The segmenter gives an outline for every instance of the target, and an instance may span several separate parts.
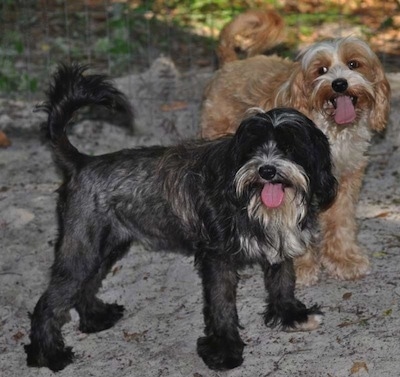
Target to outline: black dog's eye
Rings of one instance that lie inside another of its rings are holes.
[[[352,60],[347,63],[348,67],[352,70],[359,68],[360,65],[358,61],[354,60]]]
[[[328,68],[324,66],[322,68],[321,66],[318,70],[318,74],[321,75],[322,75],[328,72]]]

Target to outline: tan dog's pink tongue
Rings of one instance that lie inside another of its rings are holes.
[[[343,124],[350,123],[354,121],[356,117],[356,113],[351,98],[348,96],[339,96],[336,100],[336,109],[334,119],[335,117],[335,122],[338,124]]]
[[[284,198],[284,190],[282,184],[266,183],[263,188],[261,194],[261,199],[264,205],[269,208],[276,208],[280,206]]]

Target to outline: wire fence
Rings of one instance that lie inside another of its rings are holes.
[[[1,0],[0,7],[0,97],[31,99],[36,97],[46,85],[50,74],[57,63],[76,61],[93,66],[98,71],[117,76],[144,71],[161,55],[170,57],[179,70],[215,69],[214,47],[222,21],[235,14],[233,9],[204,12],[187,8],[185,13],[166,7],[157,14],[146,1],[129,2],[108,0],[25,0],[19,1]],[[378,20],[369,20],[361,11],[352,14],[309,12],[283,14],[289,25],[291,40],[285,53],[289,55],[296,52],[300,45],[322,37],[360,34],[372,42],[388,70],[399,70],[400,40],[400,22],[396,0],[381,1],[383,17]]]

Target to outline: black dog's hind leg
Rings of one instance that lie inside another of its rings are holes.
[[[98,332],[110,328],[123,316],[124,308],[122,305],[105,303],[95,296],[100,286],[102,281],[110,270],[115,261],[125,254],[129,247],[129,243],[116,248],[107,253],[110,256],[103,261],[97,273],[88,281],[84,284],[78,295],[75,306],[80,318],[80,323],[79,327],[80,331],[88,333]]]
[[[198,339],[197,344],[197,350],[199,355],[209,368],[219,370],[232,369],[242,364],[244,344],[240,337],[238,329],[239,324],[236,306],[236,292],[238,280],[238,276],[235,268],[228,261],[221,261],[216,258],[212,260],[205,257],[200,262],[200,273],[203,285],[204,303],[205,336]]]
[[[33,313],[31,316],[31,329],[30,336],[31,344],[25,346],[25,350],[27,354],[27,365],[35,367],[46,366],[54,371],[58,371],[64,368],[73,361],[73,353],[70,347],[65,347],[61,331],[63,324],[69,319],[69,315],[68,311],[73,307],[73,298],[78,288],[78,283],[74,280],[72,271],[65,269],[61,276],[53,272],[49,286],[36,305]]]
[[[283,263],[271,265],[267,264],[262,266],[264,271],[264,280],[266,288],[269,294],[267,308],[264,314],[264,320],[266,325],[274,326],[280,324],[284,330],[290,330],[305,331],[312,330],[318,327],[321,321],[321,317],[322,313],[316,305],[308,308],[300,301],[295,296],[295,273],[292,260],[285,260]]]
[[[94,296],[103,278],[113,263],[128,247],[122,248],[117,252],[109,253],[103,248],[97,248],[91,244],[99,246],[106,238],[91,241],[98,241],[92,243],[84,237],[80,239],[68,237],[60,237],[53,266],[49,286],[38,302],[31,317],[31,331],[30,336],[31,344],[25,346],[28,366],[46,366],[54,371],[61,370],[73,361],[73,353],[70,347],[65,347],[60,327],[68,320],[70,308],[76,307],[81,317],[83,331],[96,331],[112,326],[122,315],[123,308],[117,305],[107,305],[103,303]]]

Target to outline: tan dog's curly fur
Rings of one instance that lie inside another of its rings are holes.
[[[225,25],[220,34],[219,41],[216,52],[220,65],[233,61],[238,60],[238,54],[242,53],[249,57],[257,55],[262,51],[263,52],[272,48],[283,39],[284,33],[284,23],[279,14],[273,11],[250,10],[245,13],[240,14],[231,22]]]
[[[230,61],[233,54],[225,61],[221,59],[222,68],[217,71],[205,90],[201,119],[202,137],[212,138],[235,131],[248,110],[254,106],[267,110],[280,106],[293,107],[310,117],[324,132],[330,140],[336,176],[339,182],[338,196],[332,207],[321,216],[321,243],[318,250],[311,250],[296,262],[298,283],[305,285],[316,283],[321,264],[331,276],[341,279],[358,279],[369,272],[369,260],[358,244],[357,235],[356,207],[364,173],[368,158],[366,154],[373,132],[384,130],[388,119],[390,99],[390,87],[379,59],[365,42],[355,37],[348,37],[319,42],[306,49],[293,61],[276,56],[253,56],[242,60]],[[245,26],[246,12],[232,21],[221,37],[220,46],[230,46],[229,38],[234,38],[227,31],[236,29]],[[263,38],[270,38],[269,47],[278,41],[277,36],[282,34],[270,29],[270,35],[263,33]]]

